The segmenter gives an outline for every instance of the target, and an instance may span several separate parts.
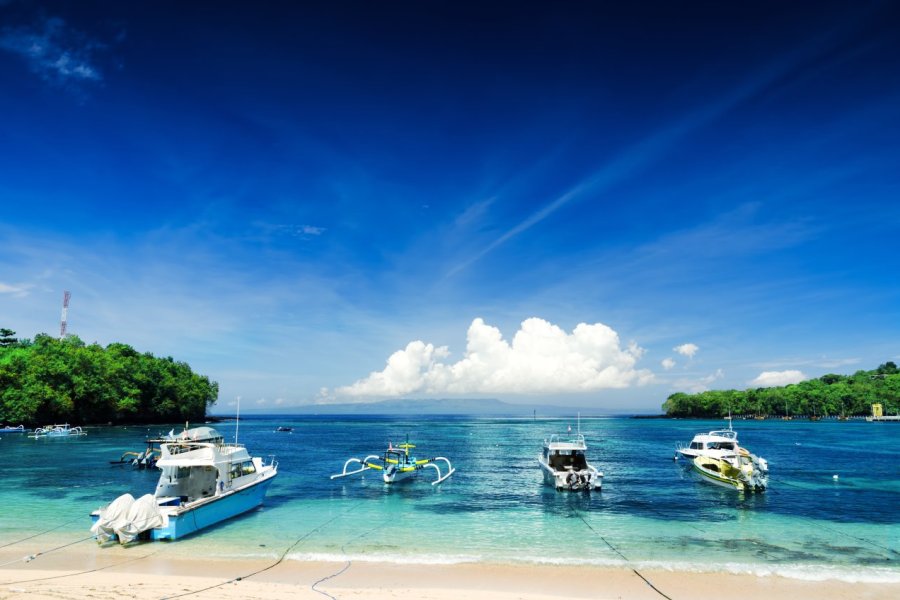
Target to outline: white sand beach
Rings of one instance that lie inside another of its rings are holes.
[[[687,600],[718,597],[726,590],[729,597],[752,600],[845,599],[887,600],[900,597],[900,583],[853,583],[835,580],[807,581],[776,576],[641,570],[640,576],[631,569],[576,566],[470,563],[447,565],[410,565],[368,562],[325,562],[263,559],[231,560],[171,559],[158,546],[149,544],[136,549],[80,547],[77,551],[50,553],[25,562],[21,554],[5,551],[0,557],[0,599],[29,599],[90,598],[101,600],[126,598],[147,599],[180,598],[257,599],[317,598],[358,599],[411,598],[425,600],[449,600],[464,597],[468,600],[541,600],[582,598],[586,599]]]

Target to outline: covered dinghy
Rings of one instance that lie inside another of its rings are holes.
[[[99,518],[91,527],[91,531],[96,537],[99,543],[103,543],[109,540],[116,535],[115,530],[125,524],[130,510],[135,501],[131,494],[125,493],[117,498],[105,508],[101,510]]]
[[[164,520],[155,497],[151,494],[146,494],[133,502],[125,519],[115,528],[115,532],[118,536],[120,543],[124,544],[133,541],[142,532],[164,525]]]

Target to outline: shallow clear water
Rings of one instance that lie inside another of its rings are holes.
[[[258,556],[276,557],[289,550],[288,559],[381,560],[409,562],[506,561],[647,566],[708,571],[722,570],[869,581],[900,581],[900,425],[857,422],[735,421],[741,443],[770,461],[770,487],[766,493],[746,495],[701,481],[672,458],[676,442],[688,442],[695,433],[723,427],[722,421],[581,419],[581,428],[589,444],[588,458],[605,473],[603,492],[562,493],[544,485],[537,461],[544,436],[564,432],[574,420],[491,419],[450,417],[389,418],[367,417],[257,417],[241,419],[239,437],[254,455],[276,455],[280,470],[263,508],[167,546],[167,554],[224,557]],[[157,474],[108,465],[126,450],[142,450],[145,436],[168,432],[166,428],[92,428],[82,438],[31,440],[20,434],[1,434],[3,482],[0,497],[9,509],[0,514],[0,546],[61,525],[37,540],[74,540],[88,535],[89,512],[127,491],[136,496],[154,491]],[[331,481],[347,458],[380,453],[389,440],[396,444],[408,437],[419,456],[447,455],[458,472],[441,485],[432,487],[433,472],[427,470],[418,481],[387,486],[375,472]],[[227,438],[234,439],[234,422],[214,425]],[[294,427],[293,433],[274,432],[280,424]]]

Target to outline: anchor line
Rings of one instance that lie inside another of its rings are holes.
[[[5,582],[0,585],[10,585],[43,581],[71,577],[93,573],[143,559],[162,551],[162,549],[154,551],[142,556],[129,559],[109,565],[88,570],[45,577],[22,580],[9,582]],[[44,554],[93,538],[92,537],[58,547],[45,552],[41,552],[19,560],[32,560]]]
[[[295,540],[280,556],[275,562],[263,568],[257,570],[246,575],[236,577],[207,587],[178,594],[164,597],[160,600],[171,600],[178,598],[190,596],[221,587],[228,584],[238,582],[269,570],[282,563],[288,554],[303,541],[312,535],[356,508],[361,503],[357,503],[305,533]]]
[[[881,545],[868,539],[856,536],[828,526],[808,517],[797,515],[800,518],[815,524],[819,528],[848,537],[876,548],[886,551],[895,555],[900,556],[900,552],[889,547]],[[804,487],[781,480],[773,480],[780,484],[799,489],[804,489]],[[776,494],[781,493],[777,490],[769,490]],[[890,558],[886,560],[894,560]]]
[[[590,530],[594,533],[614,552],[629,564],[629,568],[651,588],[661,596],[668,600],[672,600],[672,598],[668,596],[654,585],[651,581],[638,571],[635,567],[631,566],[631,561],[619,550],[608,541],[600,532],[593,528],[590,524],[582,515],[578,515],[578,516]]]
[[[347,560],[345,565],[338,571],[322,578],[312,584],[311,589],[318,593],[326,596],[332,600],[337,600],[337,598],[322,590],[317,589],[316,586],[324,582],[339,576],[348,570],[352,564],[352,560]],[[386,522],[350,539],[341,546],[342,553],[346,556],[346,546],[364,537],[385,526],[387,522]]]
[[[80,516],[76,518],[61,524],[57,526],[52,528],[30,536],[11,542],[5,544],[0,546],[0,548],[3,548],[14,545],[45,534],[65,526],[66,525],[73,523],[82,519],[82,517]]]

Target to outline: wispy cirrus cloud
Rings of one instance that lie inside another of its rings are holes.
[[[107,45],[68,25],[63,19],[56,17],[46,17],[34,25],[8,26],[0,30],[0,48],[24,58],[31,70],[45,81],[56,84],[63,84],[69,82],[94,82],[103,80],[103,74],[98,64],[97,55],[107,49]]]
[[[823,34],[783,55],[779,59],[761,67],[738,84],[704,105],[653,131],[635,143],[622,149],[614,158],[599,166],[590,174],[488,243],[472,255],[452,267],[447,276],[452,276],[464,270],[513,238],[532,228],[571,203],[590,196],[597,196],[628,180],[677,149],[684,139],[708,126],[736,109],[749,100],[775,86],[788,74],[804,67],[826,53],[848,33],[858,27],[858,23],[848,22],[841,27]]]
[[[0,281],[0,294],[8,294],[15,297],[24,297],[28,295],[29,291],[34,285],[28,284],[8,284]]]

